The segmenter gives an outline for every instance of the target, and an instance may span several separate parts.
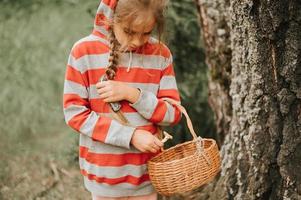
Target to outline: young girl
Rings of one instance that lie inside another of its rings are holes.
[[[167,0],[102,0],[99,5],[94,24],[94,29],[92,34],[78,41],[73,47],[70,54],[66,71],[64,89],[64,110],[65,120],[68,125],[80,133],[79,160],[81,172],[84,177],[85,188],[92,193],[92,198],[96,200],[107,199],[128,199],[151,200],[157,199],[157,195],[150,181],[147,169],[147,161],[158,153],[163,145],[157,136],[157,127],[177,124],[181,118],[181,112],[174,106],[162,99],[167,97],[180,102],[180,98],[177,88],[170,50],[160,41],[164,23],[163,14]],[[125,125],[111,117],[111,108],[109,103],[120,102],[123,114],[131,125]],[[155,28],[160,40],[150,37]],[[105,76],[108,81],[98,81]]]

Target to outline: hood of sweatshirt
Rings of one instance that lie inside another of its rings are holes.
[[[113,15],[117,4],[117,0],[101,0],[96,13],[94,23],[94,34],[96,31],[99,35],[100,34],[105,38],[106,38],[108,34],[109,26],[106,22],[106,21],[111,20],[113,19]]]

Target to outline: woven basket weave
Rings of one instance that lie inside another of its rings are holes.
[[[178,193],[181,193],[189,191],[201,186],[211,181],[217,174],[220,170],[220,165],[221,161],[218,147],[215,140],[198,137],[194,131],[191,121],[184,107],[166,98],[165,100],[177,106],[186,117],[188,127],[193,138],[193,140],[177,145],[166,150],[162,149],[162,152],[148,161],[148,172],[152,183],[156,189],[161,195],[168,196]]]

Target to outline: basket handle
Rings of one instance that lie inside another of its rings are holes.
[[[167,101],[167,102],[172,104],[173,105],[174,105],[183,113],[186,118],[186,122],[189,130],[193,138],[193,140],[197,140],[198,138],[197,134],[195,132],[193,127],[192,122],[185,108],[178,102],[173,99],[169,98],[162,98],[162,100]],[[199,136],[200,140],[201,139],[203,138]],[[163,143],[166,141],[162,141]]]

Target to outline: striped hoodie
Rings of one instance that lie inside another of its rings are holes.
[[[86,189],[95,195],[113,197],[146,195],[154,192],[147,170],[147,161],[155,155],[151,153],[142,153],[130,144],[131,138],[135,129],[146,130],[156,135],[157,126],[170,126],[178,123],[181,118],[181,112],[174,106],[161,99],[165,97],[180,101],[180,97],[177,88],[171,53],[167,47],[153,38],[137,50],[130,52],[121,53],[118,63],[118,68],[115,80],[140,89],[141,93],[137,101],[132,104],[125,100],[120,102],[122,106],[121,110],[132,126],[126,126],[111,118],[108,104],[99,98],[95,86],[99,79],[105,72],[108,65],[109,49],[107,37],[109,28],[102,23],[105,19],[111,19],[116,5],[116,0],[101,0],[95,19],[93,32],[88,36],[80,40],[73,45],[69,57],[65,75],[63,102],[65,121],[73,129],[80,133],[79,150],[79,158],[80,170],[84,178],[84,182]]]

